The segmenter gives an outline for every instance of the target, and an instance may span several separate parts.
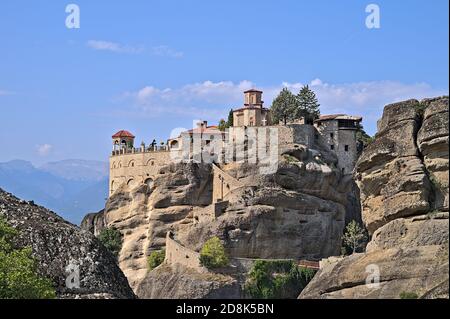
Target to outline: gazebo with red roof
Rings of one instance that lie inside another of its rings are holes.
[[[134,146],[134,142],[135,136],[131,133],[125,130],[121,130],[112,136],[113,142],[113,150],[116,150],[124,148],[133,148]]]

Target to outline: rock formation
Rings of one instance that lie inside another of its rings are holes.
[[[124,244],[119,257],[120,265],[137,295],[143,298],[196,298],[219,297],[237,298],[240,294],[235,276],[229,274],[203,273],[178,264],[165,263],[151,272],[148,271],[147,258],[152,251],[166,247],[166,233],[173,232],[180,244],[193,251],[199,251],[206,240],[217,235],[223,242],[230,257],[300,259],[318,260],[340,253],[341,237],[345,222],[346,209],[353,182],[351,177],[344,177],[336,167],[337,159],[319,136],[304,144],[299,143],[305,138],[303,130],[307,129],[309,135],[314,133],[313,126],[294,126],[280,129],[280,134],[289,135],[280,146],[278,169],[268,174],[261,174],[259,165],[233,163],[220,165],[219,169],[213,169],[212,165],[190,163],[170,164],[160,170],[152,186],[142,185],[131,189],[124,185],[111,196],[104,211],[100,214],[87,216],[83,223],[83,227],[98,234],[101,227],[114,227],[124,234]],[[218,172],[237,182],[227,195],[217,203],[213,203],[213,175]]]
[[[33,256],[37,260],[39,274],[51,279],[54,284],[58,298],[66,299],[79,298],[95,299],[112,298],[136,298],[115,259],[98,241],[91,233],[81,230],[45,208],[37,206],[32,202],[22,201],[0,189],[0,216],[6,219],[7,223],[19,231],[19,235],[16,241],[17,247],[31,247]],[[66,279],[69,274],[66,270],[70,264],[79,267],[80,275],[80,288],[69,289],[66,285]]]
[[[399,298],[402,292],[412,292],[423,298],[448,297],[449,264],[448,255],[449,224],[448,219],[449,153],[448,96],[420,101],[411,100],[386,106],[382,118],[378,124],[378,132],[374,140],[363,153],[357,164],[355,176],[361,192],[362,218],[372,238],[365,253],[353,255],[334,262],[327,263],[302,293],[299,298]],[[366,286],[366,280],[371,273],[376,275],[379,270],[380,286]]]

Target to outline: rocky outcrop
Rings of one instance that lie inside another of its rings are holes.
[[[91,214],[85,217],[82,224],[83,228],[97,234],[105,227],[114,227],[123,233],[123,245],[119,257],[119,263],[133,288],[147,276],[148,271],[147,258],[152,251],[161,249],[165,246],[166,236],[169,231],[178,232],[192,224],[194,209],[203,207],[210,204],[212,196],[211,181],[211,168],[203,165],[193,164],[170,164],[160,170],[151,186],[144,184],[131,189],[124,185],[113,194],[109,199],[104,210],[98,214]]]
[[[444,98],[428,99],[421,102],[425,110],[423,116],[423,123],[418,133],[417,142],[423,162],[428,174],[428,176],[432,184],[432,197],[431,199],[432,209],[449,211],[449,167],[448,163],[449,149],[449,120],[448,113],[449,111],[448,98]]]
[[[85,230],[97,236],[100,234],[101,230],[105,228],[106,227],[105,222],[104,215],[105,217],[104,210],[102,210],[97,213],[91,213],[86,215],[83,219],[80,225],[81,229]]]
[[[219,168],[204,164],[171,164],[161,169],[150,189],[147,184],[130,189],[124,185],[109,199],[103,214],[87,217],[83,225],[92,231],[99,231],[95,224],[101,225],[104,219],[106,226],[118,228],[124,236],[124,244],[119,256],[120,265],[137,295],[144,298],[165,298],[169,295],[161,285],[166,282],[171,282],[173,297],[188,297],[187,292],[193,293],[191,297],[225,296],[223,292],[236,297],[234,279],[228,278],[224,285],[215,285],[199,271],[194,281],[191,268],[188,273],[182,268],[165,263],[167,267],[148,272],[147,257],[152,251],[165,247],[167,232],[172,231],[185,248],[198,252],[209,238],[216,236],[222,240],[230,257],[255,258],[282,258],[319,260],[340,253],[342,231],[345,224],[346,210],[353,183],[352,178],[344,177],[336,167],[337,159],[335,154],[329,150],[319,137],[314,138],[314,128],[309,126],[298,126],[303,129],[281,129],[281,134],[288,134],[281,146],[278,166],[274,171],[262,173],[261,166],[242,163],[222,164]],[[230,183],[228,193],[217,203],[213,203],[213,181],[217,181],[214,174],[219,174]],[[287,143],[294,134],[303,137],[308,144]],[[312,138],[307,140],[303,135],[305,128]]]
[[[356,169],[356,179],[361,191],[361,198],[364,222],[370,233],[392,220],[396,218],[420,214],[430,210],[429,196],[431,187],[424,164],[420,157],[416,141],[417,133],[420,127],[419,102],[414,100],[403,102],[386,106],[382,118],[379,122],[379,130],[374,141],[365,150],[358,161]]]
[[[369,145],[360,158],[356,168],[356,179],[361,192],[362,218],[372,237],[365,253],[354,255],[326,264],[301,294],[299,298],[399,298],[402,292],[412,292],[423,298],[448,297],[449,264],[448,255],[449,246],[448,195],[448,133],[448,96],[420,101],[412,100],[386,106],[382,118],[379,122],[379,130],[373,143]],[[380,285],[366,285],[366,280],[379,273]]]
[[[242,298],[241,287],[237,280],[230,276],[222,274],[206,273],[201,273],[189,268],[178,265],[170,265],[165,263],[160,266],[148,274],[138,285],[136,289],[136,294],[145,299],[237,299]]]
[[[15,244],[19,247],[31,247],[33,255],[38,263],[38,271],[41,275],[51,279],[54,284],[58,298],[85,298],[89,299],[108,298],[136,298],[129,285],[126,278],[118,266],[115,258],[106,249],[91,233],[81,230],[45,208],[37,206],[32,202],[25,202],[0,189],[0,216],[6,219],[7,223],[20,232]],[[80,288],[69,289],[66,285],[66,280],[70,274],[65,270],[71,265],[79,268]]]
[[[363,254],[356,254],[321,269],[311,282],[302,292],[300,296],[301,299],[326,299],[330,298],[359,299],[367,298],[392,299],[399,298],[402,292],[411,292],[416,294],[420,297],[425,296],[448,281],[448,244],[447,247],[441,246],[421,246],[402,249],[394,248],[383,250],[377,250]],[[379,285],[369,285],[365,282],[375,272],[379,272],[380,276]],[[445,295],[448,297],[448,290]]]
[[[232,257],[253,258],[284,258],[315,260],[340,253],[341,237],[345,222],[347,196],[352,186],[352,180],[343,176],[334,166],[336,159],[333,153],[324,147],[320,139],[309,146],[296,144],[284,145],[276,171],[269,174],[261,174],[259,165],[235,164],[222,165],[223,172],[238,180],[242,186],[234,190],[223,199],[229,203],[221,215],[211,220],[201,221],[177,236],[187,246],[198,251],[206,240],[214,236],[220,237]]]

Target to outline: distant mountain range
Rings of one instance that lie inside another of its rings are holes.
[[[11,193],[20,198],[27,200],[32,200],[37,204],[44,206],[54,211],[67,220],[78,225],[86,213],[99,211],[104,207],[106,199],[108,195],[108,177],[109,171],[107,162],[80,160],[67,160],[49,163],[36,168],[32,163],[20,160],[15,160],[4,163],[0,163],[0,187],[6,191]]]

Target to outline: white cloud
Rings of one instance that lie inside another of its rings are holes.
[[[142,46],[136,46],[126,45],[115,42],[106,41],[100,40],[90,40],[87,42],[87,46],[92,49],[100,51],[108,51],[116,53],[135,54],[141,54],[149,51],[149,54],[156,56],[164,57],[177,58],[182,58],[184,55],[184,53],[171,48],[169,46],[163,45],[153,47],[149,50]]]
[[[109,51],[117,53],[121,53],[136,54],[143,52],[144,49],[140,47],[136,47],[113,42],[97,40],[90,40],[87,42],[87,46],[95,50],[105,51]]]
[[[184,55],[184,53],[180,51],[177,51],[169,47],[164,45],[160,45],[152,48],[152,54],[158,56],[165,56],[175,58],[182,58]]]
[[[134,108],[129,111],[147,116],[154,117],[171,114],[203,118],[216,122],[221,118],[226,117],[230,108],[236,108],[243,105],[243,91],[256,87],[264,91],[264,97],[266,107],[270,106],[273,100],[284,86],[296,94],[305,85],[301,83],[292,83],[284,82],[279,85],[260,87],[249,81],[245,80],[238,83],[227,81],[216,82],[208,81],[198,83],[188,84],[179,88],[170,88],[160,89],[153,86],[144,87],[134,92],[127,92],[123,96],[130,101]],[[371,134],[375,133],[376,127],[376,122],[381,116],[383,108],[386,104],[413,98],[419,99],[447,94],[448,91],[438,90],[425,83],[407,84],[394,81],[381,81],[335,84],[327,83],[319,79],[314,79],[308,84],[316,93],[320,103],[322,114],[343,113],[361,115],[365,118],[366,127]]]
[[[37,145],[36,148],[37,152],[39,156],[44,156],[42,157],[49,155],[53,148],[53,146],[49,144],[43,144],[41,145]]]

